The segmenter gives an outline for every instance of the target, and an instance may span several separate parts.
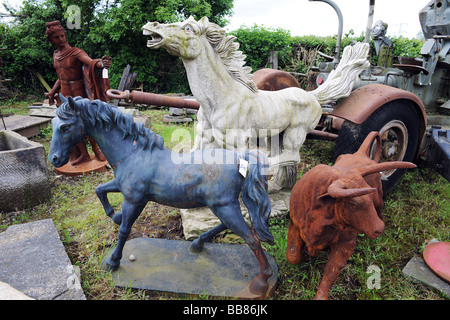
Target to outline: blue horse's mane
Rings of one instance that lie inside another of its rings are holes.
[[[143,148],[152,150],[155,146],[160,149],[164,149],[164,141],[161,136],[148,129],[141,123],[134,122],[132,115],[122,113],[119,109],[108,104],[100,100],[96,100],[92,101],[86,98],[76,97],[73,104],[69,101],[64,103],[57,109],[56,113],[58,117],[64,120],[68,120],[73,117],[81,116],[84,122],[94,127],[104,128],[109,131],[114,127],[120,130],[123,134],[123,139],[128,137],[139,144]]]

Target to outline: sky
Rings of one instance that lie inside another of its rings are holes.
[[[269,28],[281,28],[290,31],[292,36],[312,35],[323,36],[329,36],[337,34],[338,28],[338,22],[337,15],[333,8],[325,2],[305,0],[234,0],[234,14],[230,19],[230,23],[225,29],[231,31],[238,29],[242,24],[250,28],[255,24]],[[387,36],[402,36],[410,38],[416,37],[421,31],[418,15],[420,10],[426,6],[429,0],[375,0],[374,21],[381,20],[388,24]],[[360,35],[366,28],[369,9],[369,0],[334,0],[342,12],[343,18],[343,33],[348,33],[350,29],[354,30],[356,35]],[[0,4],[6,2],[18,8],[23,0],[0,0]],[[2,4],[0,12],[4,12]]]
[[[299,0],[234,0],[234,15],[230,18],[230,23],[225,29],[230,32],[237,29],[242,25],[249,27],[254,25],[289,30],[292,36],[314,35],[321,36],[328,36],[337,34],[338,28],[338,19],[335,10],[327,3],[319,1]],[[419,11],[426,6],[429,0],[375,0],[374,23],[378,20],[388,23],[388,36],[402,36],[410,38],[415,37],[421,30],[419,19]],[[366,29],[369,8],[369,0],[333,0],[341,10],[343,17],[343,31],[345,35],[352,28],[357,36]]]

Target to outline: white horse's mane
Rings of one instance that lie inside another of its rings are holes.
[[[201,34],[204,34],[206,38],[222,61],[230,75],[237,81],[245,86],[254,93],[258,92],[258,89],[252,79],[253,75],[251,73],[252,69],[248,66],[244,66],[246,62],[245,61],[246,56],[240,51],[238,51],[239,43],[235,42],[236,37],[232,35],[226,36],[226,31],[216,24],[209,22],[208,18],[204,17],[197,22],[193,19],[187,19],[198,24]]]

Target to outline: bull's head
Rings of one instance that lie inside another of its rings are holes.
[[[334,202],[335,220],[336,224],[340,229],[349,228],[353,229],[355,232],[364,234],[371,239],[377,238],[384,231],[384,223],[378,215],[374,205],[374,193],[378,189],[370,187],[364,179],[364,176],[386,170],[402,168],[414,168],[415,164],[407,162],[386,162],[384,163],[377,163],[357,169],[350,170],[337,177],[329,186],[326,193],[318,197],[323,201]]]

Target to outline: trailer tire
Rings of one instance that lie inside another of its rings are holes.
[[[348,120],[344,122],[339,132],[334,151],[334,161],[342,154],[351,154],[357,151],[368,134],[372,131],[378,131],[382,138],[382,154],[380,162],[391,161],[407,161],[411,162],[415,157],[419,142],[419,118],[415,109],[408,100],[394,100],[383,105],[377,109],[361,124],[356,124]],[[393,189],[393,187],[399,183],[406,171],[405,169],[397,169],[384,172],[387,179],[382,181],[384,195]]]

